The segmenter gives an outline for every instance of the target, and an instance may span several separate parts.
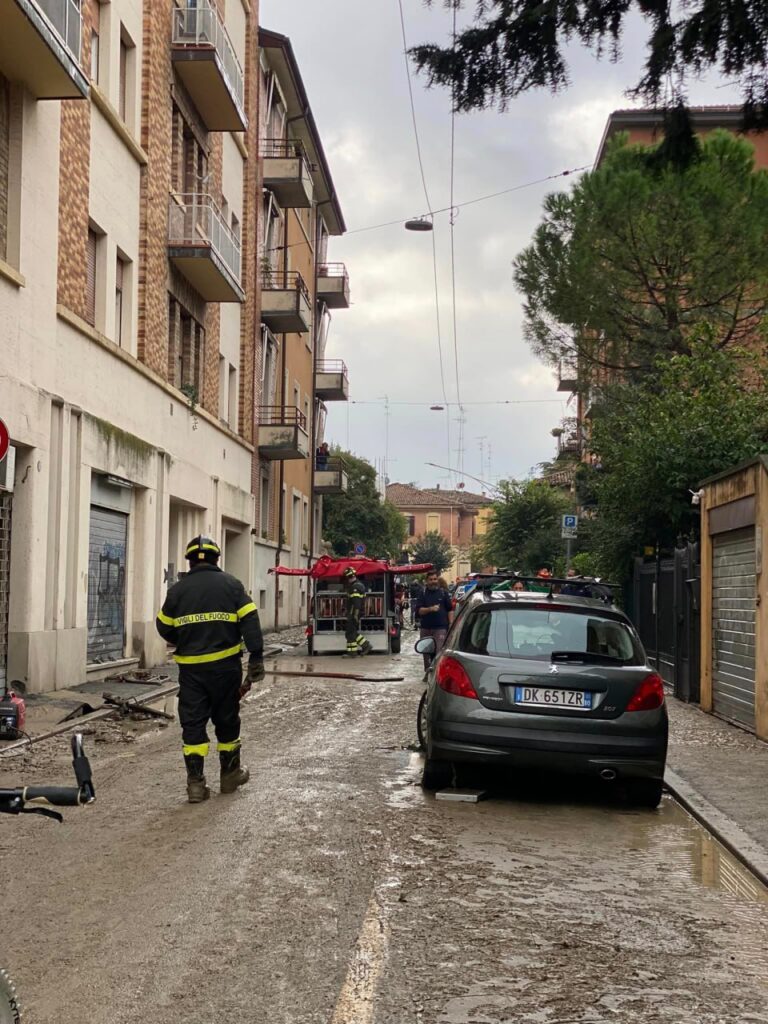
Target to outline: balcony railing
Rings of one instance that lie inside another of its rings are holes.
[[[263,158],[284,159],[300,158],[308,163],[305,149],[300,140],[285,138],[266,138],[261,141],[261,154]]]
[[[551,433],[558,438],[558,450],[559,454],[573,453],[579,453],[582,448],[582,431],[577,417],[565,417],[561,423],[561,427]]]
[[[316,368],[316,377],[315,388],[317,397],[325,401],[344,401],[348,399],[349,389],[347,368],[343,360],[318,360]]]
[[[304,413],[296,407],[290,406],[284,407],[272,405],[258,406],[258,421],[260,425],[286,425],[297,426],[306,432],[307,426],[307,419]]]
[[[209,194],[172,194],[169,204],[169,244],[172,258],[179,264],[182,271],[207,301],[243,301],[243,291],[240,283],[241,265],[241,247],[239,238],[233,232]],[[201,259],[212,263],[210,270],[199,263]]]
[[[349,279],[346,267],[342,262],[322,264],[318,268],[318,298],[323,300],[329,308],[348,308],[350,299],[349,286]]]
[[[23,82],[37,99],[82,98],[88,95],[88,81],[80,65],[82,50],[82,17],[80,0],[0,0],[0,71],[6,78]]]
[[[335,456],[327,457],[323,461],[322,457],[316,455],[314,480],[316,493],[320,494],[343,493],[348,489],[348,467],[343,458]]]
[[[261,406],[257,409],[258,450],[262,458],[273,460],[305,459],[309,453],[309,441],[306,416],[297,407]]]
[[[228,34],[217,11],[208,0],[197,0],[197,5],[174,11],[172,46],[175,52],[189,51],[188,56],[194,57],[194,53],[208,50],[213,52],[224,83],[236,109],[238,124],[232,124],[231,113],[216,108],[215,99],[211,92],[212,83],[201,76],[191,82],[193,97],[209,128],[213,130],[243,130],[247,125],[245,110],[243,71]]]
[[[263,186],[271,191],[279,205],[284,208],[305,209],[312,206],[314,190],[310,168],[303,145],[297,140],[282,138],[267,138],[261,141],[260,148],[263,166]]]
[[[269,267],[262,267],[261,278],[262,292],[261,315],[262,322],[275,333],[305,333],[309,331],[312,320],[310,294],[300,272],[276,270]]]

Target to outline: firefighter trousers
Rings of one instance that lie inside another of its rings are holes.
[[[242,666],[241,657],[237,656],[207,665],[180,665],[178,711],[185,753],[188,747],[208,746],[207,722],[212,721],[219,746],[228,747],[240,738],[240,705],[239,694],[242,681]]]

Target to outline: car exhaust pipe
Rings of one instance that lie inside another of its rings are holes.
[[[617,777],[617,771],[612,768],[605,768],[600,771],[600,778],[606,781],[614,781]]]

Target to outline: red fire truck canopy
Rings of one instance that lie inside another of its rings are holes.
[[[309,569],[303,569],[280,566],[271,568],[269,572],[279,575],[302,576],[308,576],[313,579],[324,578],[340,578],[348,567],[352,567],[359,576],[387,573],[394,575],[425,573],[433,568],[432,563],[427,563],[412,565],[393,566],[385,561],[366,558],[345,558],[333,559],[326,555],[322,557]]]

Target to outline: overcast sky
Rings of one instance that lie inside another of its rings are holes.
[[[431,236],[393,226],[365,232],[359,229],[420,214],[427,209],[420,178],[411,119],[397,0],[261,0],[260,23],[292,39],[350,233],[331,242],[329,258],[346,262],[351,282],[352,307],[335,312],[326,356],[343,359],[349,368],[351,402],[330,404],[326,437],[379,465],[389,451],[389,480],[444,486],[457,480],[426,462],[459,467],[457,407],[450,406],[450,454],[448,448],[448,413],[429,410],[430,404],[444,404],[439,365]],[[512,260],[531,240],[546,193],[569,186],[566,178],[463,208],[455,220],[458,386],[466,417],[463,467],[467,489],[480,489],[472,476],[493,480],[525,477],[535,465],[553,456],[556,445],[549,431],[570,411],[549,370],[535,360],[522,337],[522,303],[512,281]],[[505,114],[492,111],[456,117],[455,202],[461,202],[593,162],[609,111],[634,105],[624,93],[638,79],[646,30],[638,21],[621,63],[598,62],[579,47],[572,50],[572,88],[557,96],[538,91],[514,102]],[[450,97],[441,89],[426,90],[422,77],[413,77],[413,87],[428,188],[433,210],[450,204]],[[435,218],[443,360],[447,401],[456,403],[449,219],[442,213]],[[403,0],[408,44],[448,39],[451,16],[439,0],[429,9],[419,0]],[[738,93],[714,80],[689,87],[690,103],[738,103]],[[390,400],[387,446],[384,395]]]

